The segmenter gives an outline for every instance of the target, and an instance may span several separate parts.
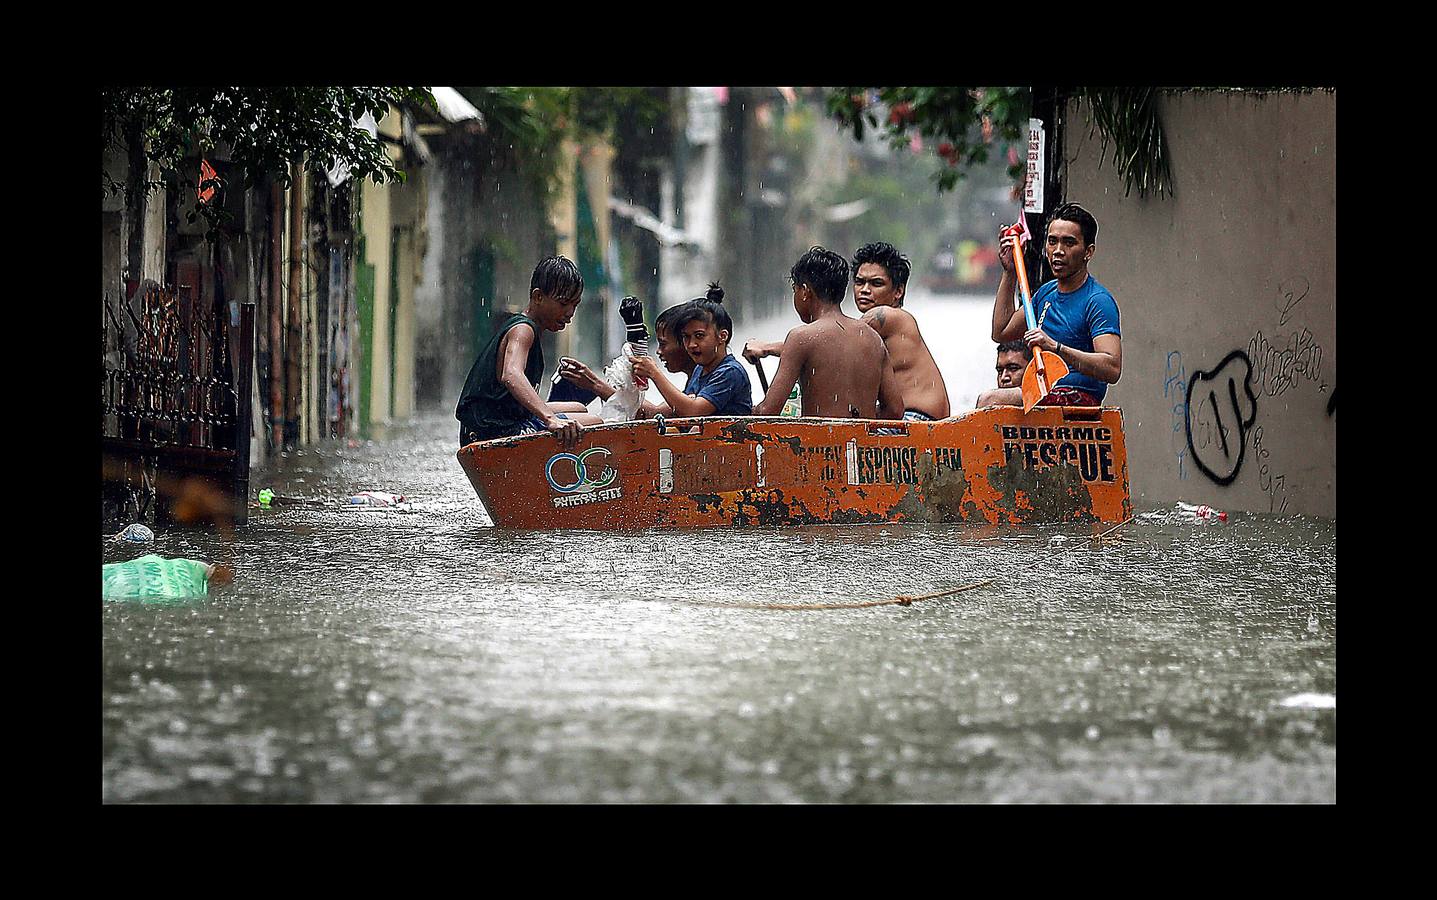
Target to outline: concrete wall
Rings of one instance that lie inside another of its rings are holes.
[[[404,160],[392,143],[385,146],[392,161],[408,172],[406,182],[376,185],[367,180],[361,181],[362,211],[360,227],[365,240],[365,262],[374,267],[375,277],[372,340],[362,350],[371,360],[369,384],[360,388],[370,390],[369,425],[385,426],[409,418],[415,410],[416,363],[416,293],[424,274],[423,256],[430,251],[426,220],[429,187],[427,173],[418,162]],[[400,116],[393,111],[380,122],[380,132],[397,140],[400,129]]]
[[[390,344],[389,313],[391,300],[391,258],[390,247],[392,223],[390,186],[376,185],[366,179],[361,182],[362,200],[361,229],[365,239],[365,261],[374,267],[374,301],[371,340],[361,350],[370,359],[370,380],[359,389],[369,392],[369,421],[363,425],[388,425],[391,393],[389,348]]]
[[[444,373],[446,366],[444,343],[446,328],[451,326],[446,322],[444,288],[445,268],[442,261],[449,233],[444,196],[452,184],[441,156],[426,171],[426,188],[429,195],[425,203],[424,230],[426,251],[422,256],[414,297],[414,309],[416,401],[422,405],[433,405],[444,396]]]
[[[500,318],[526,307],[532,270],[541,259],[556,252],[545,222],[545,205],[526,178],[509,165],[495,165],[483,149],[459,142],[438,148],[435,161],[426,169],[424,185],[427,191],[424,217],[427,251],[418,272],[419,282],[415,290],[416,328],[417,380],[431,387],[423,402],[452,411],[478,350],[467,345],[479,317]],[[493,289],[482,298],[487,307],[481,310],[472,262],[474,252],[485,250],[493,254]],[[551,335],[545,334],[546,364],[554,367],[558,357]]]
[[[423,262],[429,242],[426,220],[427,195],[426,168],[412,165],[407,182],[401,185],[392,185],[394,227],[398,229],[397,285],[395,335],[394,415],[398,419],[405,419],[413,415],[415,410],[416,290],[422,278]]]
[[[1118,300],[1123,334],[1123,374],[1106,399],[1124,409],[1133,502],[1140,508],[1162,507],[1178,499],[1235,510],[1335,517],[1336,131],[1335,92],[1252,94],[1206,92],[1163,95],[1160,108],[1171,158],[1175,195],[1166,198],[1125,196],[1111,156],[1099,167],[1100,137],[1090,134],[1082,105],[1070,107],[1065,142],[1066,199],[1084,204],[1098,219],[1097,252],[1090,269]]]

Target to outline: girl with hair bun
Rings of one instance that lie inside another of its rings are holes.
[[[682,307],[669,325],[672,334],[680,340],[696,366],[682,391],[663,374],[656,360],[646,357],[634,359],[634,372],[650,379],[668,404],[668,409],[658,409],[660,414],[682,417],[718,416],[749,416],[752,409],[752,387],[746,369],[727,349],[733,330],[732,320],[722,304],[724,292],[716,282],[711,284],[705,296],[691,301]]]

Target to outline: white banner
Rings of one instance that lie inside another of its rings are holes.
[[[1043,120],[1031,117],[1028,126],[1027,157],[1023,212],[1041,213],[1044,206],[1044,188],[1045,134]]]

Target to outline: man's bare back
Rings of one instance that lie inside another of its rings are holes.
[[[933,357],[922,337],[915,318],[903,308],[876,305],[861,317],[882,339],[907,409],[923,413],[934,419],[947,418],[951,411],[945,383]]]
[[[848,263],[842,256],[816,245],[803,255],[790,272],[795,310],[804,324],[791,330],[780,347],[746,345],[742,354],[753,363],[768,355],[780,355],[779,368],[763,400],[752,408],[754,416],[777,416],[796,382],[801,384],[803,417],[902,419],[903,398],[881,337],[858,319],[847,317],[840,308],[848,283]]]
[[[888,353],[876,331],[839,312],[835,306],[833,315],[824,315],[812,322],[792,329],[783,342],[779,368],[762,403],[754,408],[754,415],[775,415],[782,405],[796,379],[800,385],[803,417],[901,419],[903,410],[902,394],[887,358]]]

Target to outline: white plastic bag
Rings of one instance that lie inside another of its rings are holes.
[[[608,400],[603,401],[598,414],[605,423],[630,421],[635,418],[645,395],[635,381],[631,356],[643,355],[646,351],[626,342],[623,346],[620,354],[604,369],[603,379],[616,390]]]
[[[382,491],[362,491],[348,498],[342,507],[349,510],[366,509],[397,509],[405,511],[410,510],[410,502],[406,496]]]

